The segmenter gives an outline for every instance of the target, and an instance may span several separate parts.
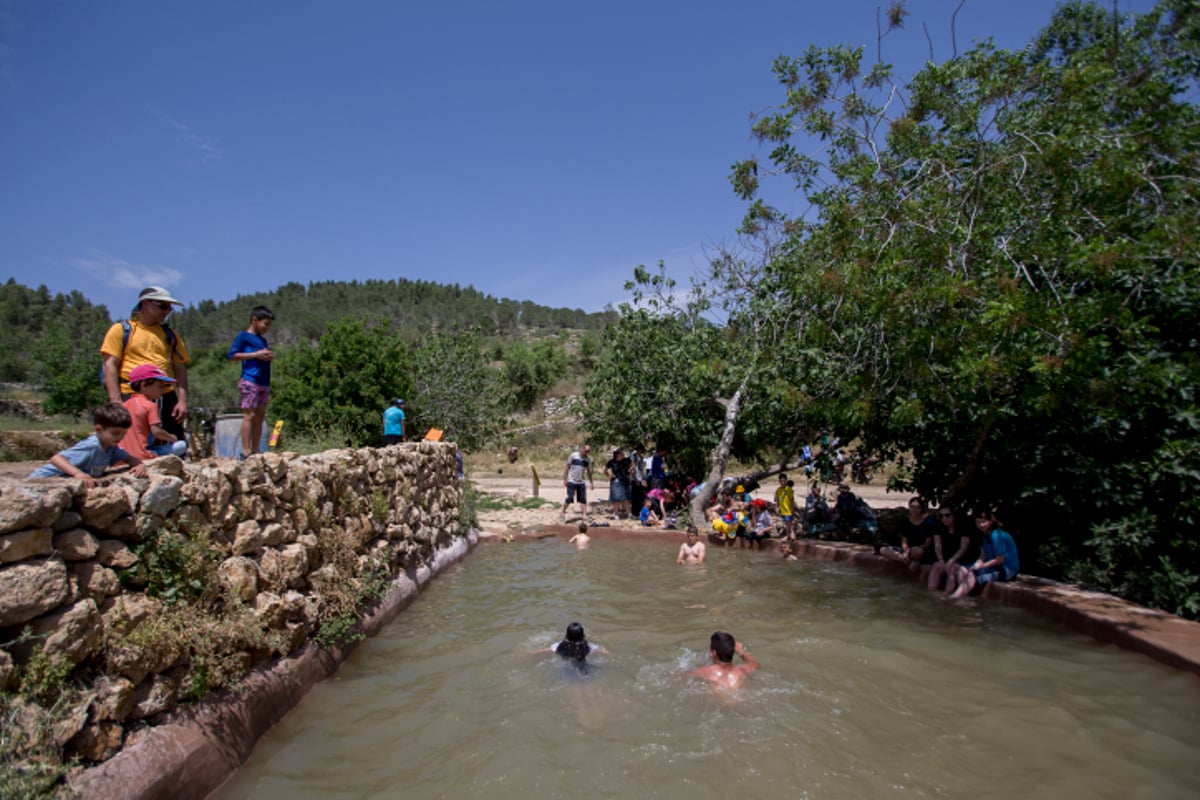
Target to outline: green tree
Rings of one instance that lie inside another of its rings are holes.
[[[272,410],[299,430],[320,433],[337,432],[346,439],[345,444],[355,446],[378,444],[382,438],[382,411],[394,397],[410,395],[413,387],[411,354],[406,344],[396,335],[370,328],[362,320],[344,320],[330,325],[314,347],[299,345],[286,348],[274,363],[272,373]]]
[[[473,450],[482,446],[499,431],[501,420],[501,397],[497,377],[488,366],[483,354],[483,343],[474,335],[441,335],[427,338],[414,354],[412,399],[408,401],[409,423],[413,432],[435,427],[445,430],[447,440],[454,441],[465,450]]]
[[[543,339],[536,342],[531,346],[518,342],[507,347],[504,353],[503,374],[510,398],[510,407],[519,411],[529,411],[538,397],[564,375],[569,363],[566,354],[558,342]]]
[[[93,324],[80,334],[73,334],[63,322],[53,321],[45,324],[41,336],[32,347],[33,365],[31,377],[48,391],[42,406],[44,411],[51,414],[69,414],[82,415],[92,408],[108,399],[100,381],[96,343],[102,339],[106,325]]]
[[[1145,16],[1119,17],[1078,1],[1060,7],[1043,33],[1024,52],[1003,51],[986,42],[942,64],[930,63],[901,87],[887,64],[864,65],[861,48],[811,48],[800,58],[780,57],[773,66],[787,100],[752,126],[770,154],[734,165],[732,183],[751,202],[744,231],[774,230],[785,238],[764,286],[806,319],[795,331],[797,350],[819,349],[833,365],[832,412],[882,450],[912,450],[916,463],[908,483],[926,496],[959,503],[998,505],[1017,530],[1030,565],[1181,613],[1200,613],[1200,551],[1194,533],[1200,502],[1200,453],[1195,389],[1199,382],[1196,236],[1200,118],[1186,98],[1200,76],[1200,22],[1192,1],[1164,0]],[[787,176],[814,209],[806,219],[789,219],[759,198],[759,181],[771,175]]]

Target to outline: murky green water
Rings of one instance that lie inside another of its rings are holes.
[[[863,798],[886,797],[1200,798],[1200,679],[1042,621],[1027,612],[974,601],[954,605],[929,596],[917,582],[863,572],[852,567],[714,550],[706,566],[675,566],[675,545],[600,541],[581,553],[557,538],[531,544],[483,546],[440,577],[383,635],[363,644],[334,680],[318,687],[259,746],[248,763],[214,798],[549,798],[582,795],[629,798]],[[736,702],[723,702],[682,670],[706,663],[709,634],[717,628],[735,633],[764,664]],[[593,659],[592,674],[581,679],[555,657],[531,653],[558,640],[573,619],[611,652]]]

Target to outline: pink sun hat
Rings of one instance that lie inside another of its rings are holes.
[[[132,369],[128,378],[128,383],[132,383],[150,380],[157,380],[168,383],[176,383],[175,379],[165,374],[158,366],[151,364],[142,364]]]

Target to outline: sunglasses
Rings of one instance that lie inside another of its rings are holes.
[[[154,301],[153,304],[154,305],[161,310],[166,311],[171,311],[173,308],[172,304],[165,302],[158,301]]]

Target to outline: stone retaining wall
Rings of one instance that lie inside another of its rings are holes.
[[[149,462],[150,477],[115,476],[90,489],[74,478],[0,482],[0,685],[9,688],[31,659],[72,665],[70,684],[86,687],[56,724],[54,735],[67,754],[91,763],[107,761],[168,716],[197,687],[196,660],[180,649],[140,647],[137,635],[168,611],[172,588],[146,585],[150,560],[166,557],[170,544],[207,537],[220,558],[212,579],[227,607],[235,605],[260,636],[232,657],[240,668],[312,659],[335,665],[341,659],[308,643],[327,619],[333,603],[376,581],[385,606],[397,607],[430,576],[440,553],[463,551],[471,539],[458,520],[460,494],[454,444],[421,442],[380,449],[336,450],[310,456],[266,454],[244,460],[208,460],[191,465],[169,456]]]

